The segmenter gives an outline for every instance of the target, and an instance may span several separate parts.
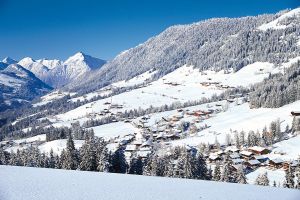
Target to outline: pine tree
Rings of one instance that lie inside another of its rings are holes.
[[[232,165],[229,159],[229,155],[227,153],[224,158],[222,171],[221,172],[221,177],[220,181],[225,182],[235,182],[234,178],[232,169]]]
[[[276,123],[275,136],[276,134],[277,141],[282,141],[284,135],[282,134],[281,129],[280,123],[280,119],[277,119],[275,123]]]
[[[81,163],[80,161],[79,168],[80,170],[89,171],[94,171],[97,169],[96,152],[95,141],[93,136],[86,136],[85,142],[81,148],[80,151]]]
[[[241,144],[240,146],[240,139],[238,133],[235,133],[234,136],[235,146],[238,148],[240,148]]]
[[[53,151],[53,149],[51,148],[49,156],[49,168],[55,168],[55,159]]]
[[[127,171],[127,165],[124,154],[124,150],[121,148],[120,148],[113,154],[112,159],[112,163],[110,168],[110,172],[117,173],[126,173]]]
[[[204,180],[210,180],[211,178],[211,170],[210,172],[208,171],[206,163],[204,158],[202,154],[201,153],[197,153],[197,156],[196,154],[195,159],[193,156],[193,160],[196,160],[192,162],[193,168],[196,171],[194,172],[193,173],[193,178]]]
[[[109,153],[107,148],[105,147],[102,151],[99,157],[98,166],[97,165],[97,170],[101,172],[109,172],[109,170],[111,162],[111,154]]]
[[[7,156],[5,151],[4,151],[2,147],[0,147],[0,165],[7,165],[8,163],[8,156]]]
[[[240,143],[239,141],[240,145],[240,146],[244,146],[245,144],[245,132],[243,131],[241,131],[239,137]]]
[[[62,167],[62,163],[60,157],[57,155],[55,155],[54,158],[54,168],[57,169],[61,169]],[[61,157],[64,157],[65,152],[64,154],[62,154],[64,153],[61,153]]]
[[[214,169],[213,176],[212,180],[216,181],[220,181],[221,179],[221,171],[219,162],[217,162],[215,168]]]
[[[129,174],[133,174],[142,175],[143,173],[143,163],[141,157],[136,157],[138,158],[133,157],[130,163]]]
[[[285,171],[285,182],[283,186],[286,188],[294,188],[294,183],[295,185],[294,180],[294,178],[293,173],[291,167],[290,165],[287,171]]]
[[[236,182],[242,184],[247,184],[247,179],[244,173],[244,171],[242,167],[239,167],[237,171],[237,173]]]
[[[255,183],[256,185],[269,186],[269,181],[268,177],[267,172],[263,173],[265,174],[259,175],[258,176],[256,179]]]
[[[207,180],[212,180],[213,175],[213,171],[212,170],[210,166],[207,172]]]
[[[73,170],[77,169],[78,165],[78,154],[76,149],[75,148],[74,142],[71,134],[69,134],[67,142],[67,147],[65,151],[65,159],[62,159],[62,168],[64,169]]]

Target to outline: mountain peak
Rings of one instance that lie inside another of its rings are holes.
[[[7,57],[3,59],[2,62],[10,65],[10,64],[14,64],[18,62],[17,61],[9,57]]]
[[[80,51],[81,52],[78,52],[72,56],[68,58],[65,62],[67,63],[77,61],[84,61],[87,57],[91,57],[87,55]]]
[[[18,62],[20,65],[21,65],[35,62],[35,60],[34,60],[30,57],[26,57],[22,59]]]
[[[103,60],[87,55],[80,51],[81,52],[78,52],[74,55],[68,58],[64,63],[66,65],[77,66],[77,68],[84,65],[85,67],[83,68],[90,68],[86,70],[94,69],[98,68],[105,64],[106,62],[107,61]]]

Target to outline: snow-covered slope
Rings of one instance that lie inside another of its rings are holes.
[[[224,70],[217,72],[210,70],[202,71],[202,72],[192,66],[185,65],[179,68],[155,81],[149,83],[145,87],[139,88],[113,96],[112,98],[106,98],[82,106],[63,114],[59,115],[58,118],[64,121],[69,120],[83,118],[92,113],[100,111],[108,107],[104,102],[111,102],[115,104],[123,105],[123,109],[118,109],[118,111],[122,111],[141,108],[147,108],[151,105],[155,107],[161,106],[175,102],[182,102],[182,103],[193,100],[198,100],[204,97],[209,98],[213,95],[223,93],[226,89],[221,86],[228,87],[235,87],[242,86],[247,87],[253,84],[261,81],[268,77],[270,73],[277,73],[284,70],[284,67],[289,67],[291,63],[297,62],[296,58],[276,68],[272,63],[264,62],[258,62],[248,65],[236,72],[230,71],[226,74]],[[154,72],[147,72],[143,74],[126,81],[117,82],[111,85],[114,87],[126,87],[139,84],[150,77]],[[79,100],[81,101],[87,98],[82,97],[78,97],[70,100],[75,101]],[[83,96],[94,96],[99,95],[99,93],[92,93]],[[211,85],[206,85],[207,83]]]
[[[292,19],[296,19],[296,18],[300,19],[300,8],[296,8],[296,9],[290,11],[286,13],[285,13],[276,19],[268,23],[262,25],[257,28],[260,30],[265,31],[269,29],[284,29],[293,25],[293,23],[284,24],[284,22],[287,22],[288,20],[292,21]]]
[[[28,57],[24,58],[18,62],[18,64],[29,70],[33,73],[39,78],[46,83],[54,87],[60,87],[65,84],[66,84],[75,79],[90,71],[98,68],[105,64],[105,61],[97,58],[92,57],[81,52],[79,52],[69,58],[64,62],[56,59],[52,60],[46,59],[33,60],[32,58]]]
[[[184,199],[189,200],[201,199],[206,200],[265,200],[266,198],[274,200],[297,200],[300,196],[300,192],[296,190],[248,185],[244,185],[206,181],[202,181],[170,178],[148,177],[143,176],[114,174],[91,172],[70,171],[62,170],[46,169],[19,167],[0,166],[0,196],[2,200],[54,200],[81,200],[83,199],[96,200],[100,199],[105,200],[134,200],[138,199],[149,200],[180,200]]]
[[[156,36],[151,38],[144,43],[121,53],[94,73],[89,76],[74,82],[65,88],[84,93],[88,87],[91,90],[96,90],[110,83],[127,80],[142,74],[148,71],[156,71],[155,78],[159,78],[183,65],[192,65],[201,70],[212,70],[217,71],[233,68],[236,72],[245,66],[259,62],[266,62],[276,64],[280,64],[300,54],[300,49],[296,42],[300,39],[297,33],[299,29],[299,18],[288,18],[288,20],[282,23],[288,24],[286,28],[294,27],[289,31],[284,33],[284,29],[277,29],[272,32],[262,31],[257,28],[275,20],[281,16],[285,19],[294,13],[298,13],[299,9],[295,9],[288,14],[282,12],[272,15],[263,15],[255,17],[229,18],[224,18],[212,19],[199,22],[193,24],[172,26]]]

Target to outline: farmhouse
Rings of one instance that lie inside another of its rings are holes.
[[[245,165],[250,166],[248,167],[254,168],[260,166],[261,163],[257,160],[249,160],[245,162]]]
[[[239,153],[241,154],[243,158],[248,159],[253,155],[254,155],[254,153],[249,151],[244,150]]]
[[[269,160],[269,164],[271,167],[280,168],[283,166],[284,161],[283,160],[279,158],[277,158]]]
[[[269,149],[262,147],[256,146],[252,146],[254,147],[250,147],[249,146],[248,151],[255,153],[253,154],[265,155],[263,154],[267,154],[271,151]]]

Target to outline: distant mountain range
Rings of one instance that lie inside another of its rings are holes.
[[[0,111],[3,111],[9,108],[13,108],[26,102],[30,101],[34,99],[34,97],[42,95],[50,91],[52,88],[46,84],[36,77],[33,73],[21,66],[17,64],[10,64],[4,69],[0,71]]]
[[[55,88],[59,88],[66,84],[67,84],[78,78],[89,71],[94,70],[99,68],[107,62],[97,58],[92,57],[81,52],[79,52],[69,58],[65,61],[43,59],[35,60],[29,57],[27,57],[19,61],[18,64],[29,70],[33,73],[40,79],[49,85]]]
[[[86,55],[81,52],[79,52],[70,57],[66,61],[42,59],[36,60],[29,57],[24,58],[18,62],[8,57],[4,59],[0,62],[0,112],[8,108],[12,108],[16,106],[32,100],[36,97],[45,94],[54,88],[59,88],[79,78],[88,72],[100,68],[106,61]]]

